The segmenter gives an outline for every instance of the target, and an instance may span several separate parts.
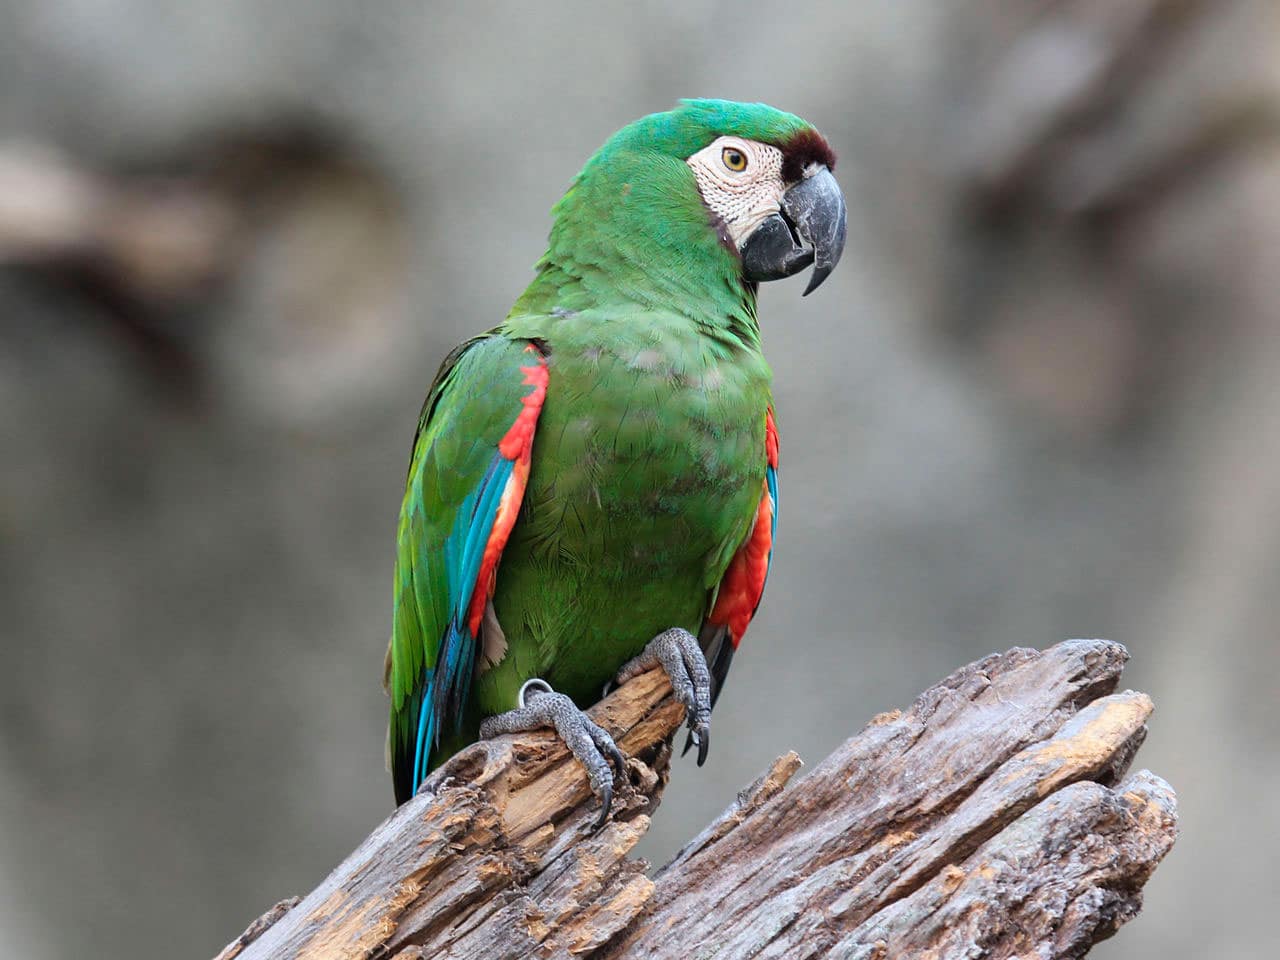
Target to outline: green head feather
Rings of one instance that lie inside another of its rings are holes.
[[[687,99],[675,110],[652,114],[632,123],[615,133],[588,162],[580,176],[586,176],[601,159],[617,153],[651,153],[682,161],[720,136],[732,135],[782,147],[813,128],[801,118],[764,104],[705,99]]]
[[[739,256],[715,230],[685,159],[721,136],[732,135],[786,148],[793,143],[825,142],[805,120],[766,105],[704,99],[683,101],[676,109],[643,117],[618,131],[589,159],[553,212],[554,221],[547,251],[537,265],[538,276],[514,307],[512,315],[628,304],[683,313],[696,322],[733,328],[755,340],[755,290],[742,280]]]

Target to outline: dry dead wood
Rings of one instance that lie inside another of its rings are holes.
[[[1080,957],[1139,911],[1142,886],[1176,837],[1176,800],[1168,784],[1147,771],[1124,776],[1145,734],[1152,701],[1140,692],[1113,693],[1128,654],[1107,641],[1068,641],[1043,652],[1018,648],[968,665],[923,693],[907,711],[880,715],[790,789],[784,789],[800,762],[793,754],[779,759],[652,879],[629,852],[645,831],[666,782],[670,738],[682,718],[662,674],[635,677],[592,711],[631,757],[630,781],[605,828],[591,832],[596,810],[583,773],[549,732],[509,737],[467,748],[434,774],[425,791],[386,820],[308,898],[280,904],[220,953],[218,960],[273,958],[761,957]]]

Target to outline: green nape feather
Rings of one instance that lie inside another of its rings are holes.
[[[585,707],[596,700],[604,684],[656,634],[676,625],[698,635],[731,559],[752,529],[766,476],[765,429],[772,376],[761,351],[754,287],[741,277],[741,260],[712,223],[685,158],[726,133],[779,146],[812,130],[801,118],[761,105],[693,99],[622,128],[589,160],[555,209],[549,245],[533,280],[502,325],[448,357],[424,407],[401,516],[395,582],[395,619],[387,672],[392,701],[391,750],[399,800],[412,794],[414,777],[477,736],[480,718],[514,708],[521,684],[538,676]],[[470,692],[433,715],[427,763],[421,753],[424,704],[438,698],[453,610],[467,585],[450,580],[450,563],[468,534],[459,517],[469,510],[529,389],[518,370],[530,341],[545,353],[549,381],[537,425],[524,500],[493,582],[492,624],[462,665]]]

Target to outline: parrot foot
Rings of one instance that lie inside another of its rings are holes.
[[[696,637],[683,628],[670,628],[652,639],[641,654],[624,664],[617,677],[617,682],[621,683],[659,664],[669,676],[675,699],[685,706],[690,743],[696,743],[698,747],[697,765],[702,767],[709,752],[711,705],[711,678],[704,654]]]
[[[610,761],[618,774],[626,772],[626,759],[608,732],[597,725],[567,696],[556,692],[543,680],[531,679],[520,688],[518,708],[486,719],[481,723],[480,736],[486,739],[502,734],[524,732],[552,726],[569,750],[585,768],[592,791],[601,803],[601,811],[595,825],[597,829],[605,824],[612,804],[614,772],[610,768]]]

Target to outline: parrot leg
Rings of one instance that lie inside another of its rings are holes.
[[[704,654],[696,637],[683,628],[670,628],[652,639],[641,654],[624,664],[616,678],[619,684],[659,664],[669,676],[675,699],[685,706],[687,724],[692,742],[698,745],[698,765],[703,766],[709,750],[711,705],[711,678]]]
[[[502,734],[523,732],[552,726],[570,751],[585,767],[592,791],[600,801],[602,809],[596,824],[597,829],[606,822],[611,807],[614,775],[609,766],[609,760],[620,775],[626,770],[626,759],[609,734],[595,723],[566,695],[554,692],[545,681],[535,679],[525,682],[520,691],[518,708],[486,719],[481,723],[480,736],[487,739]]]

